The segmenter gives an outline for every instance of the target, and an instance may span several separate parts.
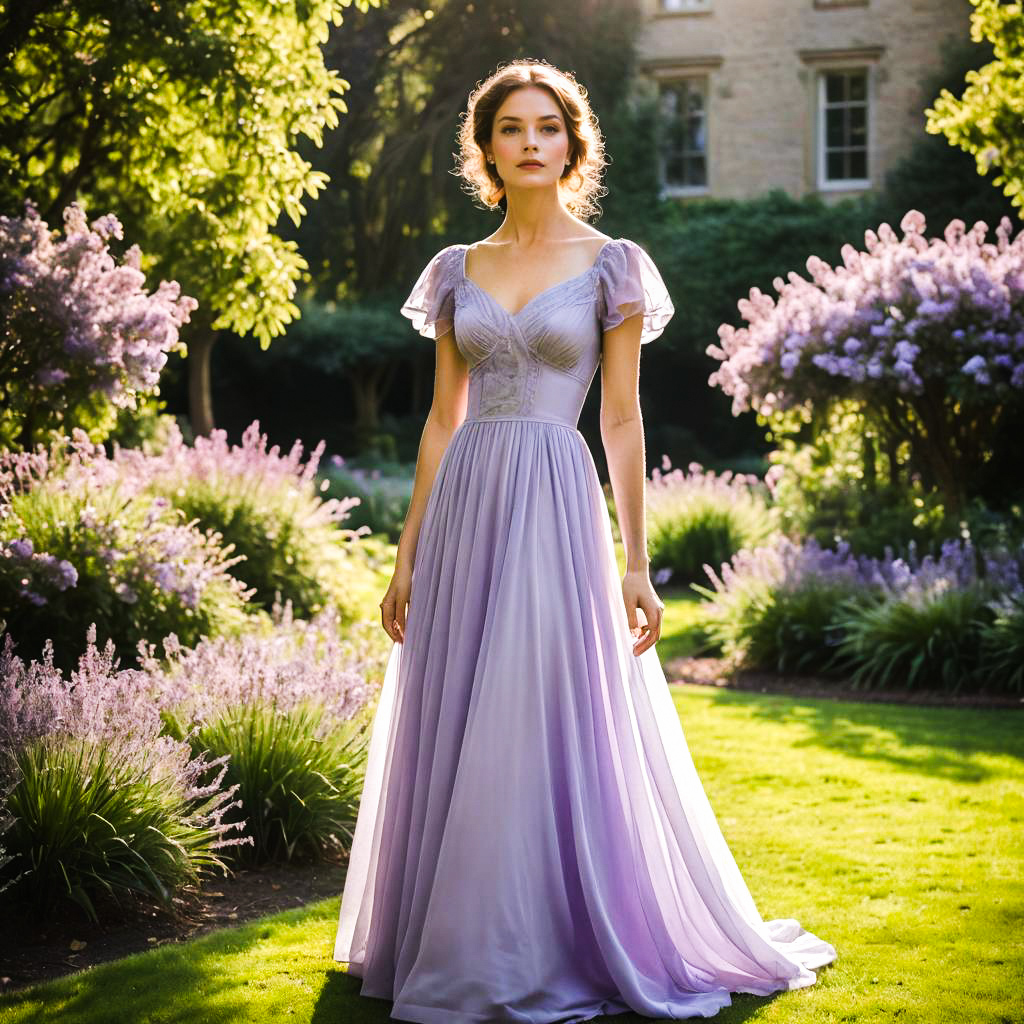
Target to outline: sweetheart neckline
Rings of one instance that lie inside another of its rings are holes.
[[[547,294],[555,290],[592,274],[597,270],[603,254],[609,245],[622,239],[608,239],[600,248],[591,266],[584,271],[563,280],[542,290],[530,299],[514,313],[508,310],[497,301],[493,295],[468,276],[466,272],[466,259],[470,244],[464,244],[460,266],[462,279],[470,284],[511,320],[516,320],[528,308]]]

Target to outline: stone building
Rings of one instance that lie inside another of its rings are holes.
[[[885,173],[925,131],[924,109],[936,98],[922,90],[922,79],[941,65],[943,41],[951,37],[969,38],[971,3],[967,0],[641,0],[645,24],[639,40],[640,91],[658,99],[661,113],[659,171],[664,196],[680,197],[748,198],[778,187],[798,198],[812,191],[837,199],[881,186]]]

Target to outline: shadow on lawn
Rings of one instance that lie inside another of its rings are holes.
[[[713,694],[715,705],[739,707],[766,721],[803,727],[806,736],[792,744],[796,747],[816,745],[857,757],[880,761],[899,769],[965,782],[980,782],[1003,772],[984,762],[987,757],[1024,758],[1024,737],[1020,728],[1024,721],[1019,712],[960,708],[922,708],[888,704],[862,704],[818,698],[758,694],[720,689]]]
[[[223,930],[188,944],[170,945],[81,971],[46,984],[9,993],[0,1002],[0,1020],[59,1020],[64,1024],[93,1024],[100,1021],[130,1021],[184,1019],[202,1020],[203,1024],[237,1024],[244,1016],[251,1000],[249,987],[240,984],[236,973],[223,969],[222,957],[244,953],[259,956],[253,949],[260,941],[264,929],[253,925]],[[184,1012],[189,1006],[196,1015],[191,1018],[168,1016],[170,1007]],[[27,1007],[32,1006],[31,1016],[23,1016]],[[112,1015],[112,1000],[116,1002],[116,1015]]]
[[[391,1001],[359,995],[362,980],[339,970],[329,972],[311,1018],[311,1024],[336,1024],[339,1020],[349,1024],[386,1024],[394,1019],[389,1016]],[[759,1012],[783,992],[766,997],[738,994],[732,995],[732,1005],[721,1010],[714,1018],[716,1024],[740,1024]],[[670,1021],[671,1018],[652,1018],[632,1012],[591,1018],[588,1024],[652,1024],[656,1020]]]

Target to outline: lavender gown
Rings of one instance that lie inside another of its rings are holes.
[[[655,648],[634,657],[606,507],[593,458],[575,424],[599,363],[603,330],[642,312],[644,343],[659,337],[675,309],[647,252],[629,239],[606,241],[591,269],[543,291],[513,316],[464,274],[466,245],[449,245],[428,262],[402,310],[421,334],[433,340],[452,328],[471,369],[468,413],[443,454],[425,509],[414,564],[404,643],[393,645],[373,725],[365,781],[344,888],[333,958],[362,980],[361,994],[393,1001],[391,1018],[423,1024],[578,1021],[632,1010],[654,1018],[709,1016],[730,1003],[730,991],[762,994],[812,985],[816,968],[835,959],[835,949],[788,919],[763,921],[724,839],[692,762]]]

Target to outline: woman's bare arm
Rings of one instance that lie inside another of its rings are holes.
[[[608,464],[617,518],[627,557],[627,566],[623,581],[623,596],[631,631],[647,631],[647,636],[634,645],[634,654],[638,655],[656,643],[660,637],[664,605],[657,596],[650,581],[645,515],[646,461],[644,432],[638,391],[642,316],[637,314],[605,333],[602,348],[600,429]],[[638,623],[636,613],[638,607],[644,611],[646,626]]]
[[[421,523],[439,464],[455,430],[465,418],[468,405],[468,365],[455,344],[454,331],[450,330],[435,341],[436,359],[432,404],[422,432],[417,458],[412,495],[398,545],[394,575],[381,605],[383,626],[394,641],[403,641],[411,579]]]

